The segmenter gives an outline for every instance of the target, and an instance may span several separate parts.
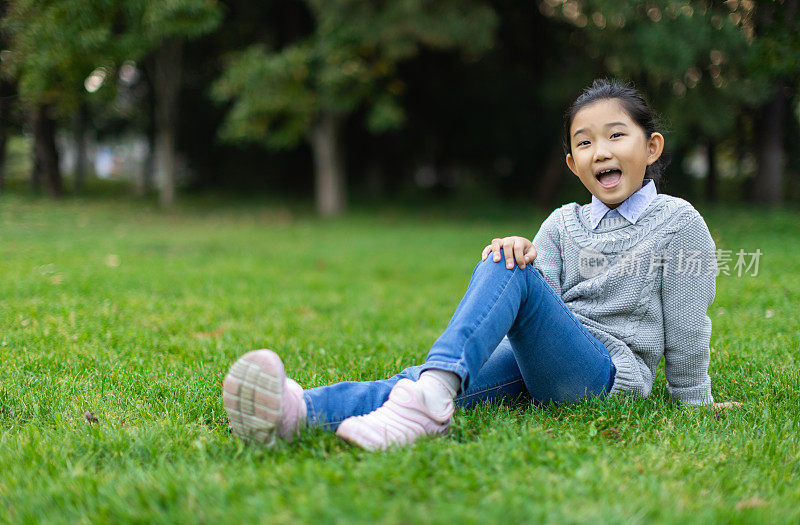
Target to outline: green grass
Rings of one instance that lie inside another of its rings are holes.
[[[329,223],[281,206],[221,204],[200,200],[165,214],[146,203],[98,198],[52,202],[5,194],[0,201],[0,518],[10,522],[351,522],[682,522],[795,522],[800,521],[800,394],[798,317],[794,309],[800,302],[799,213],[722,208],[702,209],[720,249],[763,251],[758,277],[720,276],[712,316],[712,388],[717,399],[744,402],[738,409],[719,412],[672,405],[660,369],[652,396],[645,400],[618,398],[563,407],[487,406],[458,414],[450,437],[424,440],[411,448],[366,454],[317,429],[272,451],[244,446],[231,435],[221,401],[221,383],[228,366],[245,350],[270,346],[281,354],[291,375],[306,387],[340,380],[381,378],[420,361],[449,318],[482,247],[495,234],[533,234],[545,212],[530,210],[491,211],[493,220],[480,219],[481,211],[357,212]],[[87,409],[100,421],[92,426],[83,416]]]

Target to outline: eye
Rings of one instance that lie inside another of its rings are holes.
[[[611,135],[611,138],[615,138],[619,137],[624,136],[624,133],[620,132],[616,132]]]
[[[588,145],[590,142],[588,140],[584,140],[577,143],[577,147],[580,147],[584,145]]]

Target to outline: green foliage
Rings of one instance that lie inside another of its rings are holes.
[[[706,137],[720,138],[729,134],[743,105],[755,105],[767,94],[765,79],[753,76],[749,63],[752,51],[753,7],[749,2],[712,3],[703,1],[670,0],[619,2],[608,0],[573,0],[566,2],[548,0],[542,3],[544,13],[568,23],[585,41],[582,46],[590,55],[600,59],[604,70],[615,77],[633,80],[650,94],[651,100],[669,120],[669,125],[679,141],[693,143],[699,134]]]
[[[134,0],[121,3],[128,21],[127,27],[131,35],[138,35],[142,41],[139,47],[148,50],[165,39],[193,40],[216,29],[222,18],[222,10],[217,0]]]
[[[283,206],[187,199],[186,206],[163,214],[140,201],[86,200],[46,203],[4,194],[0,214],[2,265],[0,319],[0,521],[18,523],[130,522],[399,523],[614,523],[627,522],[698,523],[797,522],[800,517],[800,444],[799,303],[798,212],[728,208],[702,210],[720,250],[763,250],[759,276],[719,275],[717,297],[709,313],[714,325],[710,371],[715,398],[744,402],[738,409],[716,412],[670,404],[662,369],[657,373],[654,391],[646,401],[620,398],[561,407],[489,406],[457,413],[451,435],[375,455],[355,449],[321,431],[309,431],[296,441],[269,451],[241,445],[230,432],[221,399],[221,382],[232,361],[251,348],[270,347],[282,353],[290,375],[309,388],[334,381],[379,379],[420,361],[449,318],[487,239],[508,232],[534,232],[545,212],[497,207],[498,220],[487,223],[485,203],[471,210],[476,220],[454,220],[467,209],[353,215],[325,223]],[[92,425],[84,415],[88,409],[98,421]],[[427,254],[419,246],[436,246]]]
[[[114,49],[110,45],[113,10],[108,9],[110,2],[89,3],[71,0],[18,0],[9,3],[8,12],[1,29],[9,36],[10,48],[3,61],[2,66],[4,74],[18,79],[19,91],[23,100],[32,105],[53,104],[64,113],[70,113],[75,109],[83,91],[83,81],[97,66],[108,66],[113,64]]]
[[[369,150],[348,169],[350,184],[387,179],[413,187],[411,174],[420,165],[434,163],[441,173],[463,168],[503,191],[531,190],[554,148],[558,116],[580,88],[599,75],[634,80],[666,120],[670,152],[681,152],[701,141],[715,144],[721,161],[739,157],[741,178],[751,172],[751,155],[758,147],[754,125],[759,107],[780,85],[791,99],[794,119],[786,129],[787,173],[797,172],[794,147],[800,112],[800,16],[796,0],[735,1],[681,0],[538,0],[531,5],[512,2],[408,0],[380,1],[346,0],[249,3],[242,0],[95,0],[11,0],[0,26],[4,33],[1,73],[19,80],[19,100],[26,105],[52,104],[66,118],[79,106],[94,105],[92,115],[114,116],[114,131],[129,126],[138,129],[151,114],[138,106],[146,87],[139,85],[123,115],[115,97],[117,67],[127,59],[149,66],[155,50],[167,39],[189,40],[206,36],[198,46],[184,47],[190,96],[181,100],[187,106],[205,105],[200,92],[216,81],[204,94],[225,105],[222,124],[218,107],[183,113],[178,141],[195,173],[212,172],[242,151],[213,143],[215,137],[289,150],[302,140],[321,112],[358,116],[373,135],[406,127],[408,131],[376,139],[351,126],[341,129],[349,150],[364,145]],[[294,153],[263,154],[248,165],[272,162],[276,181]],[[106,79],[102,89],[88,96],[82,83],[95,68],[104,68]],[[391,169],[370,170],[384,161]]]
[[[800,82],[800,24],[800,7],[797,2],[773,0],[758,2],[754,23],[755,38],[753,42],[753,51],[749,57],[748,69],[755,74],[768,78],[782,77],[791,80],[796,84]]]
[[[468,57],[475,57],[491,46],[496,17],[491,9],[478,2],[407,0],[392,2],[363,2],[358,0],[308,1],[315,25],[312,33],[278,50],[270,50],[260,43],[231,56],[225,71],[211,91],[217,101],[233,103],[220,134],[227,140],[263,142],[274,148],[289,147],[300,141],[320,110],[346,116],[361,107],[367,107],[367,126],[376,133],[399,127],[403,123],[404,113],[397,99],[406,87],[396,74],[398,64],[417,55],[421,47],[444,50],[459,49]]]
[[[213,96],[219,100],[235,99],[220,133],[227,139],[242,141],[263,141],[276,148],[293,146],[310,125],[318,106],[317,95],[305,85],[309,74],[308,66],[310,53],[307,46],[292,46],[277,54],[271,54],[261,45],[254,45],[239,53],[229,64],[223,76],[214,84]]]
[[[3,73],[18,79],[20,96],[30,105],[53,104],[64,114],[71,114],[86,96],[83,86],[84,79],[96,68],[102,67],[106,76],[104,93],[110,98],[113,94],[115,67],[125,60],[138,60],[151,52],[166,38],[193,39],[214,29],[221,20],[221,9],[215,0],[101,0],[89,2],[78,0],[11,0],[2,27],[10,42],[10,50],[2,64]]]

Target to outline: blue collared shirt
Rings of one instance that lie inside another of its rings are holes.
[[[656,186],[652,179],[644,179],[644,183],[640,189],[631,195],[616,208],[612,209],[605,205],[603,202],[593,195],[591,203],[591,225],[592,229],[596,228],[600,221],[604,218],[609,218],[622,216],[634,225],[641,215],[657,195]]]

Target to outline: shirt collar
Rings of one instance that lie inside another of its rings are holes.
[[[596,228],[601,220],[608,214],[611,216],[621,216],[628,220],[630,223],[635,224],[641,215],[657,195],[657,191],[654,183],[652,179],[644,179],[644,183],[640,189],[631,195],[616,208],[613,211],[617,212],[616,214],[609,214],[612,210],[596,197],[593,194],[591,204],[591,224],[592,230]]]

